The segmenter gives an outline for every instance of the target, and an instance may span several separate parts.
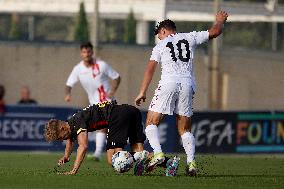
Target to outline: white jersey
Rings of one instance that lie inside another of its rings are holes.
[[[193,68],[194,53],[196,46],[205,42],[209,39],[209,31],[202,31],[198,32],[194,31],[189,33],[180,33],[172,34],[167,37],[159,42],[153,49],[150,59],[155,61],[161,64],[162,70],[161,78],[160,83],[174,82],[187,83],[191,85],[195,92],[196,87],[196,83]]]
[[[93,66],[87,67],[85,65],[83,61],[79,62],[73,69],[67,80],[66,85],[72,87],[79,81],[87,93],[90,105],[91,104],[97,104],[104,101],[111,101],[112,99],[107,98],[107,93],[110,92],[110,87],[109,78],[114,79],[118,79],[119,75],[115,70],[103,61],[101,60],[96,60],[96,61]]]

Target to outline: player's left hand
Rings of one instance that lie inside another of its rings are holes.
[[[68,157],[63,156],[63,157],[58,160],[58,165],[60,166],[70,161],[70,158]]]
[[[141,104],[141,99],[144,103],[146,99],[146,94],[141,93],[136,97],[135,102],[135,104],[138,106],[142,105]]]
[[[107,94],[107,96],[109,99],[113,99],[114,95],[114,94],[110,92],[110,93]]]

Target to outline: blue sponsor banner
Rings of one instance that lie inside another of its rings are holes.
[[[284,153],[284,112],[198,112],[193,115],[192,122],[192,132],[195,137],[196,151],[202,153]],[[59,107],[25,106],[7,106],[5,114],[0,115],[0,150],[28,150],[53,151],[64,150],[65,144],[64,142],[47,143],[44,139],[43,134],[44,126],[48,120],[53,118],[65,120],[79,110],[75,108]],[[184,152],[176,126],[176,121],[174,116],[167,116],[158,128],[162,149],[166,152]],[[88,133],[89,137],[89,151],[94,151],[95,147],[94,141],[96,132]],[[147,150],[152,151],[147,140],[144,145]],[[143,123],[146,118],[146,112],[142,111]]]
[[[4,114],[0,115],[0,150],[58,150],[63,149],[63,145],[59,142],[60,143],[47,143],[44,139],[43,133],[44,127],[47,121],[54,118],[65,120],[69,116],[75,113],[77,110],[73,108],[58,108],[52,107],[30,106],[7,106]]]

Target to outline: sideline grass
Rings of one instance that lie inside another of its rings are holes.
[[[85,160],[78,174],[74,176],[57,175],[54,170],[57,161],[63,154],[53,153],[43,153],[43,154],[27,152],[15,153],[17,152],[0,152],[0,188],[3,189],[50,189],[54,188],[59,189],[82,189],[86,188],[91,189],[99,188],[116,189],[122,188],[123,189],[138,189],[143,188],[154,189],[175,188],[173,189],[196,188],[207,188],[205,189],[220,188],[283,188],[284,184],[284,155],[198,155],[197,160],[200,171],[198,177],[194,178],[188,177],[184,175],[185,159],[183,155],[177,177],[171,178],[165,177],[162,169],[155,170],[155,172],[144,176],[138,177],[132,175],[133,171],[123,174],[115,173],[113,169],[104,162],[97,162]],[[71,156],[73,161],[60,170],[70,170],[75,156]]]

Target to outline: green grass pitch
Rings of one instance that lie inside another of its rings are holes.
[[[96,162],[86,159],[83,163],[77,175],[57,175],[55,172],[56,163],[63,153],[39,153],[23,152],[19,153],[13,152],[0,152],[0,189],[7,189],[13,188],[24,189],[54,189],[82,189],[86,188],[91,189],[99,188],[116,189],[122,188],[123,189],[162,189],[166,188],[177,189],[189,189],[204,188],[208,189],[219,188],[278,188],[284,188],[284,155],[197,155],[197,160],[200,171],[196,178],[185,176],[184,166],[185,156],[181,156],[182,158],[177,177],[172,178],[164,176],[164,171],[160,169],[155,170],[153,173],[138,177],[133,175],[133,170],[123,174],[116,173],[105,161],[101,162]],[[72,156],[71,163],[67,164],[64,168],[60,168],[61,171],[70,169],[74,160],[74,156]]]

